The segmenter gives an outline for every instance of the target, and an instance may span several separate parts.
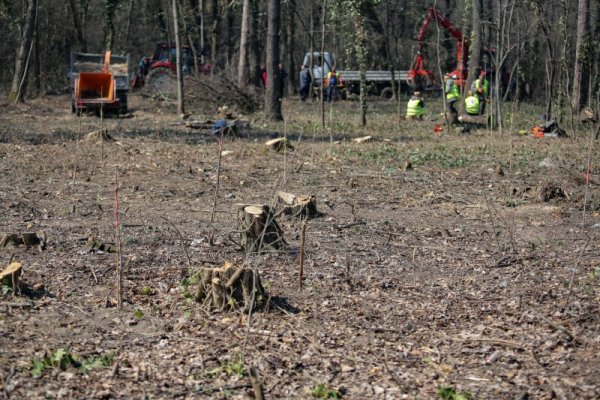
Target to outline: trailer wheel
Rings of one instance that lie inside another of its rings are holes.
[[[392,88],[391,87],[387,87],[383,89],[380,94],[380,98],[383,100],[392,100],[394,97],[394,92]]]
[[[119,113],[124,114],[126,114],[128,110],[128,104],[127,93],[124,93],[120,94],[118,99],[119,101]]]

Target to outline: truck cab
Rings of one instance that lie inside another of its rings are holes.
[[[333,53],[327,52],[311,52],[313,53],[307,52],[304,57],[303,64],[309,67],[313,80],[313,85],[319,85],[323,79],[336,64]]]

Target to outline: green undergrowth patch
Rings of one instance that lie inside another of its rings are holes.
[[[36,358],[32,359],[30,374],[34,377],[39,377],[43,375],[46,370],[57,370],[64,371],[71,367],[76,369],[81,373],[85,374],[94,369],[106,368],[113,365],[116,358],[115,354],[111,352],[101,355],[93,355],[85,358],[81,358],[67,349],[60,348],[52,351],[48,353],[41,359]]]

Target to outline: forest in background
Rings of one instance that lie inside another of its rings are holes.
[[[279,37],[281,61],[289,75],[285,91],[293,94],[297,85],[297,74],[305,52],[323,50],[334,52],[340,69],[358,69],[356,50],[356,18],[360,18],[366,28],[366,69],[409,69],[417,48],[416,36],[430,6],[434,6],[454,23],[475,44],[497,50],[496,63],[503,65],[512,82],[513,93],[518,98],[545,104],[548,111],[563,110],[570,102],[576,108],[594,105],[600,84],[599,72],[600,4],[597,0],[467,0],[444,0],[423,2],[378,0],[278,1],[281,15]],[[15,65],[24,60],[28,78],[23,80],[25,97],[65,92],[68,87],[69,54],[76,51],[99,53],[110,47],[114,53],[129,53],[133,67],[141,57],[152,52],[157,42],[174,42],[171,0],[72,0],[61,2],[46,0],[1,0],[0,5],[0,58],[4,60],[0,75],[0,89],[8,93],[15,78]],[[238,81],[238,65],[243,9],[248,6],[249,52],[247,59],[248,81],[258,85],[258,68],[266,59],[267,11],[269,1],[231,0],[178,0],[182,42],[191,45],[198,57],[211,64],[214,72]],[[426,37],[426,57],[428,68],[436,71],[449,71],[456,67],[456,41],[446,31],[431,24]],[[29,31],[32,44],[19,52]],[[325,32],[322,36],[323,10],[325,10]],[[34,25],[28,27],[28,14]]]

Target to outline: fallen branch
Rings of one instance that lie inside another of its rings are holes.
[[[455,338],[454,340],[458,341],[467,342],[480,342],[495,345],[510,347],[516,349],[524,349],[525,347],[519,343],[501,339],[493,338]]]
[[[569,341],[576,341],[576,337],[573,333],[563,326],[555,322],[533,309],[531,309],[531,312],[537,317],[548,324],[549,326],[558,331],[562,333],[567,337]]]

